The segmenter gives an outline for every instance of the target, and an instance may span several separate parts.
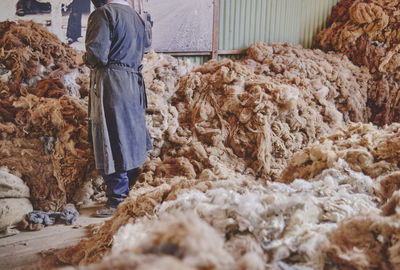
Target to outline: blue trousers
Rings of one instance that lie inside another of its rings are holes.
[[[105,182],[106,186],[107,206],[117,207],[119,203],[123,202],[129,193],[129,186],[135,184],[138,173],[138,168],[136,168],[128,171],[118,172],[108,175],[104,174],[104,170],[99,170]]]

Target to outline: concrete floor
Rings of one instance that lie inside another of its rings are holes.
[[[91,224],[97,224],[111,218],[97,218],[92,216],[100,206],[85,208],[79,210],[80,215],[74,225],[57,224],[55,225],[46,227],[39,231],[33,231],[21,232],[18,234],[0,239],[0,270],[17,269],[26,269],[26,265],[32,267],[32,265],[37,263],[47,254],[51,254],[57,251],[74,245],[87,236],[87,226]]]

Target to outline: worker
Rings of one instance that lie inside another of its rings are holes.
[[[82,14],[88,14],[90,10],[90,1],[88,0],[73,0],[71,4],[70,3],[71,12],[68,19],[67,30],[66,37],[67,35],[67,41],[69,45],[79,40],[77,39],[81,37],[81,28]]]
[[[148,131],[146,127],[145,110],[147,103],[144,81],[141,71],[145,48],[151,45],[150,35],[145,31],[151,31],[150,27],[146,27],[146,23],[131,6],[129,0],[109,0],[103,5],[102,0],[91,0],[97,8],[89,16],[85,41],[86,52],[83,56],[83,62],[91,68],[89,106],[89,138],[93,145],[96,168],[99,170],[105,181],[107,201],[106,206],[96,212],[99,217],[113,216],[117,207],[128,195],[130,185],[135,183],[138,167],[144,163],[147,152],[153,148]]]

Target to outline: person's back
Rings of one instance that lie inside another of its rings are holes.
[[[145,26],[144,22],[135,10],[117,2],[117,3],[112,2],[98,8],[90,15],[88,24],[93,26],[88,29],[86,37],[86,44],[88,55],[87,62],[91,64],[104,66],[108,64],[113,64],[117,63],[126,65],[135,69],[138,68],[143,58],[145,45],[147,47],[145,36]],[[109,28],[103,27],[105,23],[109,23]],[[91,56],[95,56],[98,59],[92,59]],[[110,31],[106,34],[104,31]]]
[[[110,23],[114,29],[111,29],[111,43],[108,62],[111,63],[120,63],[131,67],[137,69],[141,63],[144,53],[144,46],[145,48],[144,40],[145,30],[143,21],[137,13],[131,8],[127,8],[123,5],[114,3],[107,4],[101,8],[107,13],[110,20]]]

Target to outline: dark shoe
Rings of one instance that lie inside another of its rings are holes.
[[[20,8],[16,10],[16,15],[20,16],[24,16],[25,14],[24,9],[22,8]]]
[[[77,41],[77,39],[68,38],[67,41],[68,45],[70,45]]]
[[[96,217],[100,217],[102,218],[109,217],[113,216],[117,209],[116,207],[109,206],[105,206],[105,207],[96,211]]]

